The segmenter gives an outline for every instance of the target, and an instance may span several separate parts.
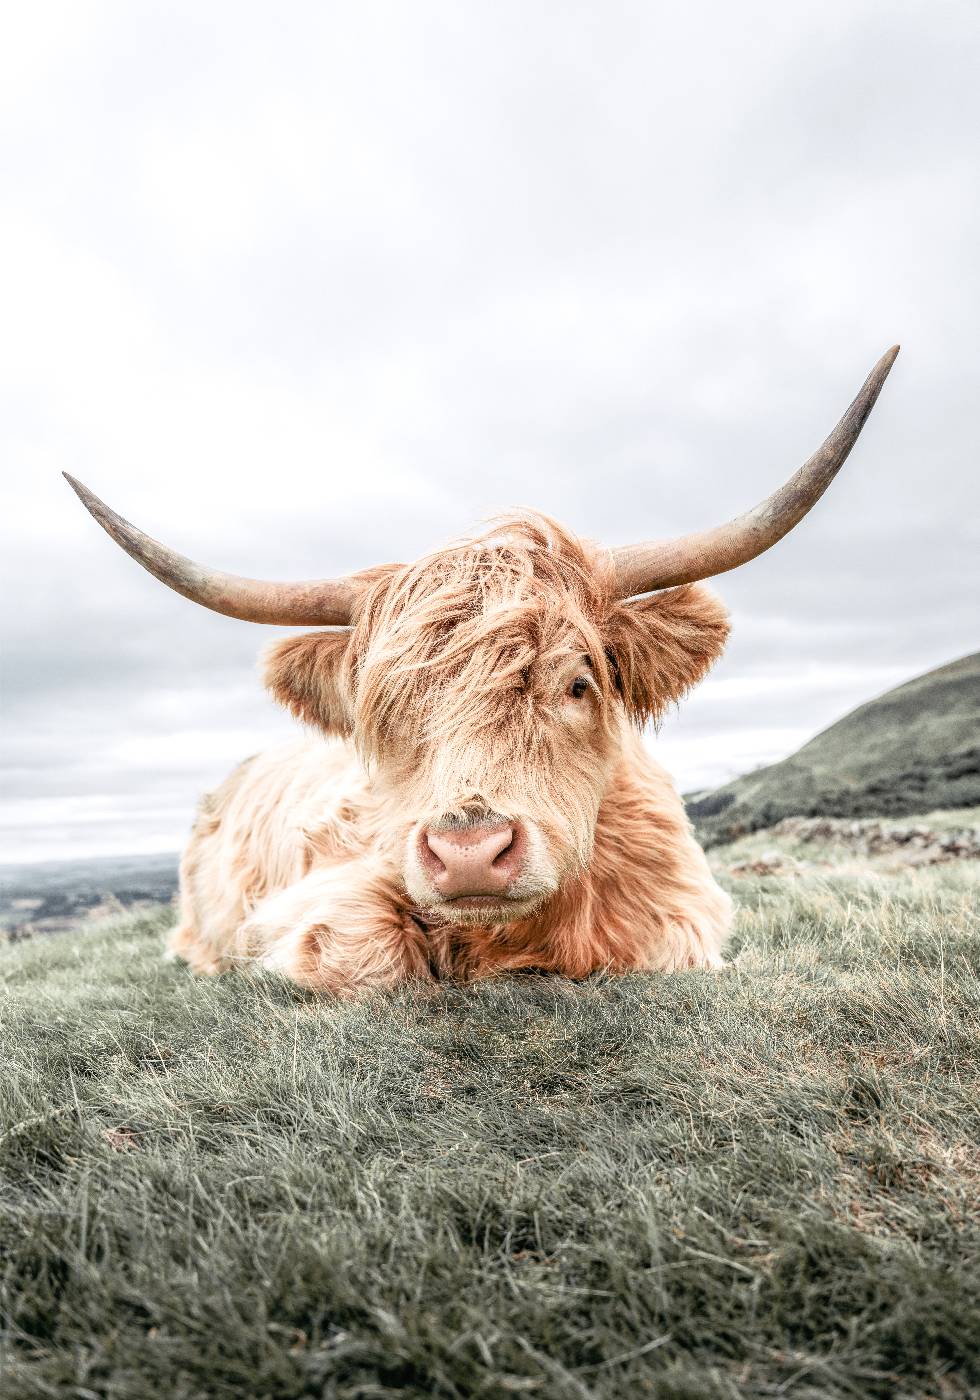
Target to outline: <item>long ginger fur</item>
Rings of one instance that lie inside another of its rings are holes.
[[[303,985],[336,992],[431,978],[471,979],[531,967],[579,978],[594,972],[719,967],[731,903],[714,881],[671,781],[648,753],[638,733],[703,677],[722,649],[729,629],[724,608],[707,588],[694,584],[626,602],[615,599],[604,555],[544,517],[527,515],[503,520],[486,534],[408,565],[379,570],[352,628],[293,636],[270,648],[265,679],[273,695],[312,731],[308,739],[245,762],[202,806],[181,867],[181,920],[170,947],[203,974],[259,962]],[[516,814],[535,834],[529,877],[536,895],[507,922],[468,920],[421,899],[423,879],[410,853],[425,822],[474,810]],[[589,677],[588,699],[571,705],[565,682],[578,668]]]

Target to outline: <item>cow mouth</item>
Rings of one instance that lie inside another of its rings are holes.
[[[457,912],[477,912],[494,911],[509,918],[513,917],[514,906],[526,906],[529,901],[522,899],[514,899],[505,895],[488,893],[457,896],[440,902],[439,906],[440,910],[450,909]]]
[[[450,924],[501,924],[512,923],[529,916],[537,910],[551,891],[544,889],[534,894],[510,895],[497,893],[491,894],[468,894],[450,898],[429,898],[423,917],[428,916]]]

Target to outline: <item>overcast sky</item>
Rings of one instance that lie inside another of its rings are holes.
[[[68,469],[151,534],[220,568],[271,577],[317,576],[422,553],[500,509],[529,504],[608,544],[703,527],[749,506],[783,480],[829,431],[882,351],[899,340],[904,351],[843,474],[807,521],[768,556],[717,582],[736,624],[726,659],[654,743],[684,790],[709,785],[784,754],[854,705],[914,674],[977,648],[980,8],[974,0],[665,3],[253,4],[69,2],[6,7],[0,51],[0,446],[3,474],[3,860],[177,849],[199,793],[242,757],[292,731],[257,683],[255,656],[276,632],[207,614],[153,582],[96,528],[59,476]]]

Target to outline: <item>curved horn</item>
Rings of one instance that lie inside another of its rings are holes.
[[[179,554],[145,534],[115,512],[67,472],[63,474],[88,511],[121,548],[160,581],[187,598],[217,612],[246,621],[278,625],[339,625],[349,623],[362,586],[355,577],[286,583],[257,580],[210,569]]]
[[[610,551],[615,572],[617,597],[628,597],[703,579],[734,569],[772,547],[804,517],[832,482],[857,439],[899,351],[897,344],[881,357],[846,413],[818,451],[776,492],[747,513],[723,525],[689,535],[616,548]]]

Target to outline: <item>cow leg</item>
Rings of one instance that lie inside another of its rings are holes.
[[[652,970],[671,972],[692,969],[719,970],[726,966],[722,951],[730,929],[733,902],[716,883],[701,849],[688,833],[684,832],[665,854],[652,887],[655,892],[640,926],[649,931],[644,964]]]
[[[428,979],[432,977],[424,933],[406,912],[395,885],[377,869],[364,862],[353,861],[317,871],[259,904],[242,926],[236,940],[246,960],[278,972],[301,986],[338,993]]]
[[[203,976],[213,976],[225,970],[230,964],[215,955],[199,937],[193,923],[184,916],[168,937],[165,956],[169,960],[180,960],[186,962],[195,974]]]
[[[730,922],[730,905],[715,900],[716,908],[705,912],[698,924],[683,920],[666,923],[662,929],[661,937],[647,965],[661,971],[677,971],[694,969],[721,970],[726,966],[721,950]]]

